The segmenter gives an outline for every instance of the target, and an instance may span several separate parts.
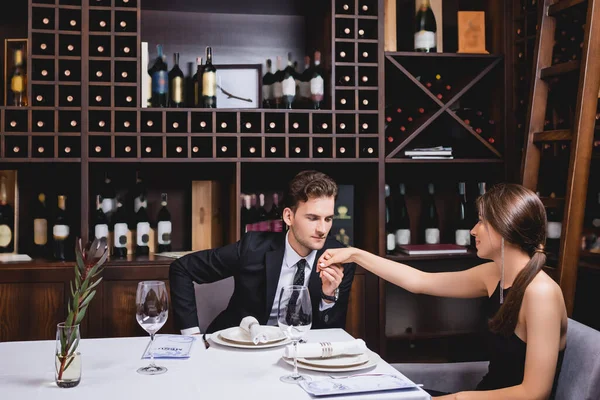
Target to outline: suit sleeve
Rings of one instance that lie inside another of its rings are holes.
[[[339,296],[334,306],[326,310],[318,312],[318,318],[315,319],[315,329],[338,328],[345,329],[347,309],[348,308],[349,298],[354,276],[356,267],[355,263],[350,263],[346,264],[343,264],[344,270],[344,276],[339,287]]]
[[[198,284],[209,283],[221,280],[235,275],[240,266],[243,252],[250,235],[245,235],[240,241],[219,248],[195,252],[178,259],[171,264],[169,270],[170,293],[176,328],[181,330],[198,326],[194,282]]]

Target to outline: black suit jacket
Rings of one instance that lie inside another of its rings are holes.
[[[267,324],[273,304],[281,270],[285,248],[285,233],[259,232],[248,232],[238,242],[215,249],[200,251],[185,256],[173,262],[169,269],[170,292],[176,327],[180,329],[187,329],[198,325],[195,297],[193,282],[200,284],[213,282],[233,276],[235,281],[235,289],[226,309],[215,318],[207,329],[208,333],[238,325],[243,318],[250,315],[255,317],[262,325]],[[344,276],[339,288],[339,297],[334,306],[322,312],[318,311],[321,300],[321,280],[316,270],[316,263],[325,249],[344,247],[335,240],[328,238],[322,250],[317,253],[308,284],[313,310],[313,328],[344,328],[348,301],[355,270],[355,264],[344,264]]]

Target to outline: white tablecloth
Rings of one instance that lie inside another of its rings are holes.
[[[54,341],[8,342],[0,343],[0,400],[68,400],[165,399],[169,400],[190,399],[216,400],[225,399],[261,400],[270,399],[282,400],[309,399],[313,398],[299,386],[280,382],[280,376],[290,374],[293,368],[281,360],[283,347],[259,350],[244,350],[216,345],[212,341],[210,349],[205,349],[202,340],[197,340],[193,345],[192,355],[189,359],[157,360],[157,364],[168,367],[168,371],[162,375],[146,376],[136,373],[137,368],[148,365],[150,360],[140,359],[149,341],[149,337],[129,338],[83,339],[79,347],[82,357],[82,381],[76,388],[64,389],[58,388],[54,382]],[[383,392],[331,398],[336,400],[349,399],[386,399],[427,400],[431,397],[419,388],[407,391]],[[350,340],[351,336],[342,329],[312,330],[306,336],[306,341],[339,341]],[[401,374],[383,360],[374,369],[348,373],[375,372]],[[300,369],[301,374],[311,375],[313,379],[327,378],[327,374]]]

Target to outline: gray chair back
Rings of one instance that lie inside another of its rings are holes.
[[[230,277],[213,283],[199,285],[194,283],[198,320],[200,331],[204,333],[214,318],[226,308],[234,290],[234,278]]]
[[[563,363],[559,377],[556,396],[556,400],[596,400],[600,399],[600,332],[571,319],[568,320],[567,341]]]

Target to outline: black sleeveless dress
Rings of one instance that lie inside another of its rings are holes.
[[[488,331],[487,336],[487,344],[488,358],[490,362],[488,372],[478,385],[476,390],[492,390],[509,387],[521,384],[523,380],[524,374],[526,351],[527,344],[520,339],[514,332],[508,337]],[[497,313],[500,307],[500,286],[499,283],[488,302],[488,317],[491,318]],[[559,352],[552,391],[550,398],[551,400],[555,398],[557,383],[562,365],[564,354],[564,350]],[[504,298],[506,298],[510,288],[504,290]]]

